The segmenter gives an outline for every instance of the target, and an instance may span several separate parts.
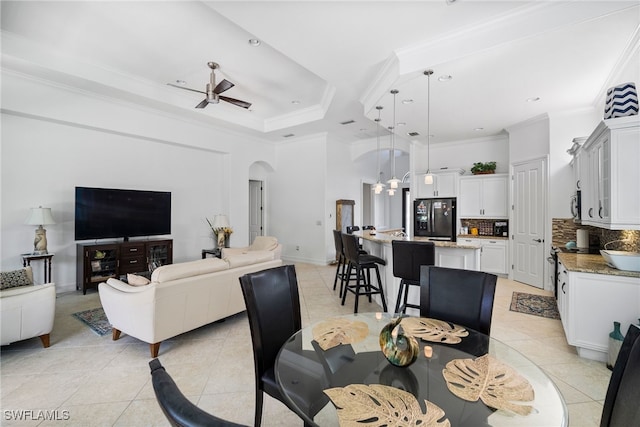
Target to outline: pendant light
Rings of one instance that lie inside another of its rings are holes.
[[[398,185],[401,181],[395,175],[395,133],[394,131],[396,123],[396,96],[399,92],[398,90],[394,89],[390,92],[393,96],[393,126],[389,127],[391,134],[392,147],[391,152],[391,156],[393,157],[392,168],[392,178],[386,182],[390,185],[389,186],[388,194],[392,197],[395,193],[395,189],[397,189]]]
[[[380,135],[379,135],[381,116],[381,110],[384,108],[381,106],[375,106],[378,111],[378,118],[375,119],[376,124],[377,146],[377,172],[378,178],[376,183],[373,187],[375,194],[380,194],[385,186],[380,179],[381,175],[380,166]]]
[[[430,78],[434,71],[430,69],[423,72],[425,76],[426,74],[428,78],[428,82],[427,117],[427,153],[428,165],[426,174],[424,180],[425,184],[429,185],[433,184],[433,174],[430,173],[430,140],[431,136],[430,131]]]

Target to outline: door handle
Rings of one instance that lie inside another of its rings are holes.
[[[533,241],[538,243],[542,243],[542,240],[540,239],[532,239]]]

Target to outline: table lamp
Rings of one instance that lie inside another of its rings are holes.
[[[25,222],[28,225],[38,225],[38,227],[35,231],[34,248],[34,254],[47,254],[47,244],[46,231],[43,227],[43,225],[56,224],[51,213],[51,208],[44,208],[41,206],[37,208],[31,208],[30,213]]]

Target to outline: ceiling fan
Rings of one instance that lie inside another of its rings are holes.
[[[209,103],[217,104],[221,100],[225,101],[237,106],[247,109],[251,106],[251,103],[221,95],[220,94],[226,91],[235,85],[224,78],[217,86],[215,82],[215,70],[219,68],[218,64],[214,62],[208,62],[207,65],[211,70],[210,81],[206,86],[206,91],[197,90],[171,83],[166,83],[169,85],[178,88],[191,91],[205,94],[207,97],[194,108],[205,108]]]

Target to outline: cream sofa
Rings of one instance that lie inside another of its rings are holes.
[[[211,258],[162,266],[153,271],[150,284],[142,286],[133,286],[116,279],[109,279],[98,286],[100,299],[107,317],[113,328],[113,339],[117,340],[122,332],[150,344],[151,357],[157,357],[161,342],[178,335],[246,310],[238,278],[245,274],[283,265],[280,256],[282,248],[275,239],[261,236],[258,243],[246,248],[237,248],[223,252],[223,259]]]
[[[24,269],[31,284],[24,286],[14,287],[0,291],[0,344],[4,345],[38,336],[45,348],[50,346],[50,333],[53,327],[55,312],[55,303],[56,299],[55,284],[51,283],[40,285],[33,285],[33,274],[30,266]]]

